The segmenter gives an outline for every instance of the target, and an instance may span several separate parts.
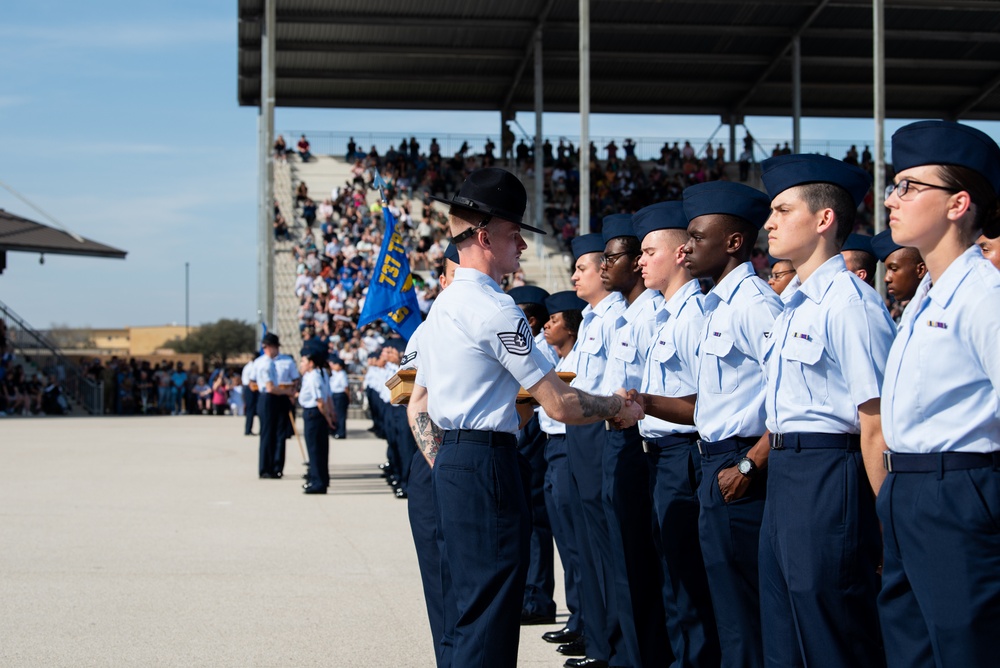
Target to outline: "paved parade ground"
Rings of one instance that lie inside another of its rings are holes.
[[[3,462],[0,502],[0,666],[358,666],[431,667],[434,662],[405,501],[395,499],[376,468],[385,457],[385,444],[364,430],[370,423],[352,420],[347,441],[331,441],[331,493],[325,496],[301,494],[302,460],[294,440],[290,440],[283,480],[257,480],[257,438],[242,435],[242,418],[198,416],[92,418],[0,418],[0,458]],[[558,626],[522,627],[519,666],[561,666],[562,659],[539,635]]]

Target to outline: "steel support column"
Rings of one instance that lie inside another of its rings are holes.
[[[884,28],[884,0],[873,0],[873,91],[874,107],[873,111],[874,121],[874,195],[873,199],[874,217],[874,229],[876,234],[885,229],[885,210],[882,196],[885,185],[884,125],[885,113]],[[883,263],[878,263],[876,273],[876,287],[882,295],[886,297],[886,287],[884,281],[885,269]]]
[[[535,160],[534,201],[535,218],[535,226],[541,229],[545,229],[544,221],[545,217],[543,196],[544,188],[543,133],[543,57],[542,44],[543,30],[541,24],[535,29],[534,42],[534,96],[535,118],[535,138],[534,142]],[[543,258],[544,244],[541,234],[535,233],[534,239],[538,259]]]
[[[258,323],[265,322],[272,332],[277,329],[274,321],[273,250],[273,168],[272,153],[274,129],[276,0],[264,0],[264,12],[261,22],[261,85],[258,121],[258,197]]]
[[[793,142],[793,153],[801,153],[801,132],[800,128],[801,124],[802,105],[801,92],[801,40],[798,34],[794,36],[792,43],[793,59],[792,75],[793,79],[792,83],[793,89],[793,130],[792,134]]]
[[[580,121],[579,164],[580,182],[579,231],[581,235],[590,233],[590,139],[589,132],[590,86],[590,0],[579,0],[579,105]]]

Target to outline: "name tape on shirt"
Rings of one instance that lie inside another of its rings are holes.
[[[515,355],[527,355],[531,350],[532,338],[530,328],[526,320],[522,320],[520,323],[516,332],[499,332],[497,335],[503,345],[508,352]]]

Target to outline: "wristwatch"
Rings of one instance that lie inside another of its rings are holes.
[[[752,479],[757,470],[757,467],[754,461],[748,457],[742,457],[736,464],[737,470],[744,476]]]

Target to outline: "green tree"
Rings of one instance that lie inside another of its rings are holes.
[[[224,365],[229,357],[256,351],[257,345],[254,325],[241,320],[221,319],[215,323],[204,324],[183,339],[175,339],[166,343],[166,347],[182,353],[201,353],[208,363],[218,361]]]

